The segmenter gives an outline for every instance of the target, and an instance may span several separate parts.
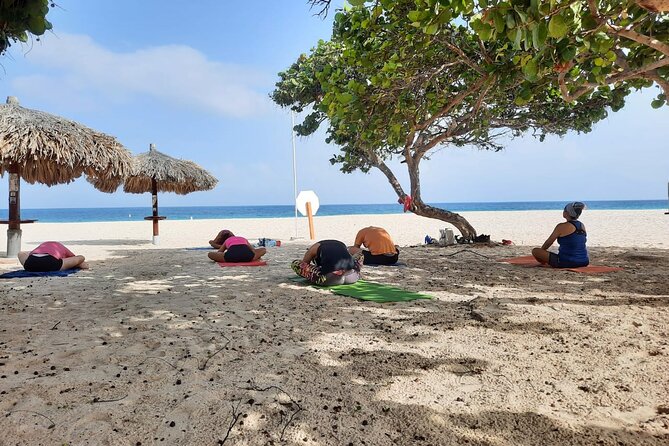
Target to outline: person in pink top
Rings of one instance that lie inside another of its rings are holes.
[[[41,244],[36,248],[29,252],[23,251],[18,253],[18,258],[26,271],[35,272],[45,272],[65,270],[75,268],[87,269],[88,265],[85,261],[84,256],[74,254],[60,242],[49,241]]]
[[[243,237],[235,236],[229,231],[221,231],[220,235],[220,248],[216,251],[208,253],[208,257],[212,260],[219,262],[244,263],[259,260],[266,252],[266,248],[255,248]]]

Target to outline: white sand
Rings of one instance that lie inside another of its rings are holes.
[[[160,243],[157,247],[150,243],[152,234],[151,222],[41,223],[23,225],[23,249],[31,249],[44,240],[59,240],[92,260],[105,258],[119,248],[171,248],[206,246],[208,241],[221,229],[226,228],[253,241],[261,237],[278,239],[287,244],[296,233],[294,219],[289,218],[267,219],[187,220],[175,221],[165,220],[160,223]],[[589,232],[589,246],[650,247],[669,249],[669,217],[658,210],[628,211],[593,211],[585,210],[582,220]],[[394,215],[315,216],[315,239],[335,238],[352,244],[356,233],[362,227],[373,225],[385,227],[400,246],[422,244],[425,236],[439,237],[439,229],[451,226],[437,220],[406,214]],[[490,234],[493,240],[509,239],[518,245],[534,246],[542,244],[557,223],[561,222],[561,211],[509,211],[505,212],[470,212],[463,214],[481,234]],[[309,233],[306,218],[298,218],[298,243],[308,243]],[[0,231],[0,251],[6,246],[6,232]]]
[[[288,241],[294,233],[293,219],[161,221],[161,245],[150,245],[151,223],[36,224],[24,226],[24,249],[47,239],[59,240],[91,260],[91,269],[66,277],[0,280],[0,445],[371,445],[669,445],[669,218],[660,211],[586,211],[583,220],[589,231],[592,262],[625,268],[620,272],[591,276],[546,268],[523,268],[494,261],[499,258],[527,254],[530,246],[462,247],[416,246],[426,234],[437,236],[442,223],[409,215],[316,217],[317,237],[352,241],[357,228],[371,224],[387,227],[402,248],[403,267],[364,267],[365,278],[432,295],[432,300],[379,304],[363,302],[292,282],[288,263],[302,254],[309,240]],[[269,251],[267,268],[222,268],[206,259],[206,252],[182,248],[201,246],[224,226],[250,238],[271,237],[286,243]],[[559,220],[560,212],[473,212],[466,215],[480,232],[532,246],[542,243]],[[18,268],[16,259],[0,260],[0,272]],[[301,220],[300,234],[305,237],[307,221]]]

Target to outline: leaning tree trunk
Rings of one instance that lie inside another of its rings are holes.
[[[438,219],[451,224],[457,228],[465,239],[472,240],[476,237],[477,233],[473,226],[463,217],[459,214],[453,212],[428,205],[419,200],[417,201],[412,201],[412,212],[418,215],[430,218]]]
[[[458,230],[465,239],[472,240],[476,237],[476,230],[465,218],[458,214],[442,209],[433,207],[423,203],[420,194],[420,184],[418,176],[418,168],[417,163],[412,163],[408,168],[412,186],[412,192],[414,196],[412,199],[411,211],[416,214],[424,217],[438,219],[451,224]],[[370,151],[368,158],[371,164],[379,169],[386,177],[398,196],[400,202],[404,202],[407,196],[397,178],[388,166],[374,154]]]

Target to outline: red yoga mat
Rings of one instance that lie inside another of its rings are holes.
[[[216,262],[222,267],[227,267],[248,266],[266,266],[268,262],[261,260],[256,260],[258,261],[246,262]]]
[[[549,267],[551,266],[539,262],[532,256],[523,256],[519,257],[498,260],[497,261],[527,267]],[[624,268],[590,265],[589,266],[574,268],[558,268],[579,273],[592,274],[619,271]]]

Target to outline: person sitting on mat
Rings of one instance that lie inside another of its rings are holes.
[[[294,272],[311,282],[318,285],[327,286],[355,283],[360,277],[361,259],[361,255],[352,256],[343,242],[335,240],[322,240],[313,244],[307,251],[302,260],[293,260],[291,267]]]
[[[218,262],[245,263],[259,260],[266,252],[266,248],[254,248],[246,238],[235,236],[229,231],[225,230],[218,234],[224,233],[220,238],[220,246],[217,251],[207,253],[211,260]]]
[[[557,225],[552,233],[542,246],[541,248],[533,248],[532,253],[536,260],[544,264],[548,264],[553,267],[558,268],[573,268],[587,266],[589,262],[588,252],[586,246],[587,235],[585,227],[578,219],[586,205],[580,202],[573,202],[566,205],[563,212],[563,217],[567,221]],[[548,249],[556,240],[560,246],[557,254],[548,251]]]
[[[211,247],[216,249],[220,249],[224,242],[227,237],[234,236],[234,235],[231,230],[224,229],[219,232],[214,239],[209,241],[209,243]]]
[[[48,241],[41,244],[29,252],[23,251],[18,253],[18,259],[26,271],[33,272],[49,272],[66,270],[76,268],[86,269],[90,266],[85,262],[85,257],[80,255],[76,255],[62,244],[54,241]]]
[[[349,248],[349,252],[354,255],[361,251],[363,256],[365,265],[391,265],[397,263],[399,254],[399,249],[394,243],[387,231],[381,227],[370,226],[360,230],[357,234],[355,239],[354,246]],[[360,249],[363,245],[366,249]]]

